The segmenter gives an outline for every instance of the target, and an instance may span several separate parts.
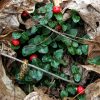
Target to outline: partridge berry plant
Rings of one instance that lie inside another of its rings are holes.
[[[67,80],[68,78],[68,80],[73,79],[71,80],[75,82],[73,83],[80,83],[82,79],[82,70],[80,70],[80,67],[76,66],[80,63],[84,63],[85,62],[83,58],[87,56],[88,48],[88,46],[84,44],[82,44],[77,40],[75,39],[77,36],[81,38],[85,38],[85,33],[81,34],[79,30],[79,28],[83,28],[84,27],[82,19],[80,17],[75,10],[72,10],[72,12],[71,16],[68,21],[63,21],[63,15],[61,12],[61,7],[59,6],[54,6],[52,5],[54,4],[50,3],[40,7],[36,6],[37,7],[34,13],[30,14],[32,17],[33,21],[35,25],[33,27],[22,32],[13,32],[12,35],[12,49],[16,50],[16,53],[24,58],[26,58],[29,62],[30,63],[45,70],[49,72],[51,72]],[[28,84],[37,83],[37,82],[48,87],[55,88],[59,87],[61,90],[60,94],[61,98],[69,96],[73,96],[77,93],[84,94],[80,92],[84,90],[85,89],[81,86],[79,86],[77,87],[76,85],[69,84],[58,79],[56,81],[52,82],[52,78],[51,77],[46,75],[42,72],[38,70],[32,69],[34,68],[29,68],[23,79],[21,80],[17,77],[19,74],[20,70],[18,69],[15,70],[14,74],[16,77],[17,81],[21,84]],[[70,73],[71,75],[66,74],[63,69],[67,69],[70,65],[71,72]],[[26,17],[29,16],[29,12],[28,14],[27,11],[23,11],[21,15],[22,17]],[[66,57],[66,55],[73,60],[71,64],[69,64],[70,60],[69,61]],[[64,89],[60,88],[61,84],[65,84]],[[59,32],[60,34],[58,35],[57,33]],[[19,54],[18,51],[21,51]],[[76,86],[77,88],[77,92],[76,90]],[[63,70],[58,70],[61,69]]]

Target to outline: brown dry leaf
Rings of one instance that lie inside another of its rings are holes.
[[[86,95],[86,100],[100,100],[100,79],[97,80],[93,83],[92,83],[86,87],[85,91]]]
[[[90,71],[94,71],[100,74],[100,65],[79,65],[81,66],[87,70]]]
[[[25,22],[26,29],[27,29],[31,28],[34,24],[32,19],[31,18],[29,19]]]
[[[99,36],[100,34],[100,6],[99,8],[100,4],[100,0],[71,0],[71,1],[67,3],[66,7],[63,9],[63,13],[69,9],[71,10],[72,9],[76,9],[74,10],[78,11],[79,14],[86,24],[85,23],[87,33],[88,33],[91,39],[93,39],[96,37],[94,36]]]
[[[23,100],[23,99],[26,95],[25,94],[19,87],[14,85],[12,82],[12,80],[10,80],[10,79],[6,74],[4,67],[2,63],[2,59],[0,55],[0,100]]]
[[[88,58],[93,58],[97,56],[100,56],[100,36],[96,36],[93,40],[95,42],[87,42],[85,43],[89,45],[88,52]],[[85,41],[84,40],[84,42],[85,42]]]
[[[1,35],[0,36],[0,41],[5,41],[3,40],[10,41],[11,41],[12,33],[14,30],[9,27],[6,27],[3,31]]]
[[[3,53],[10,55],[10,56],[16,57],[16,52],[10,48],[10,42],[5,40],[0,41],[0,52]],[[6,62],[6,67],[10,70],[10,67],[9,67],[11,63],[12,63],[14,60],[11,59],[8,59],[8,61]],[[8,68],[9,67],[9,68]]]
[[[71,15],[71,14],[70,10],[67,10],[65,14],[64,12],[63,19],[63,21],[66,21],[66,19],[69,19]]]
[[[36,88],[35,86],[34,90],[35,91],[27,95],[24,99],[25,100],[55,100],[51,98],[46,94],[45,94],[42,88]]]
[[[19,27],[20,23],[19,18],[18,20],[18,15],[20,15],[20,14],[23,10],[27,10],[29,13],[34,12],[35,8],[35,4],[38,2],[43,2],[43,0],[34,0],[36,1],[30,0],[0,0],[0,33],[1,33],[3,29],[7,26],[8,26],[13,29],[15,29]]]
[[[0,10],[1,10],[12,0],[0,0]]]

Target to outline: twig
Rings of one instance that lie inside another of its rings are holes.
[[[79,85],[77,84],[73,81],[69,80],[67,80],[59,76],[45,70],[34,65],[30,64],[28,64],[28,66],[34,68],[43,72],[54,77],[58,79],[60,79],[67,82],[74,84]],[[19,62],[22,63],[23,63],[25,62],[21,60],[11,56],[4,53],[0,52],[1,55],[9,58]]]
[[[88,44],[90,42],[95,43],[99,43],[100,45],[100,42],[89,39],[86,39],[78,37],[74,37],[71,35],[65,33],[59,32],[49,27],[50,26],[43,25],[44,27],[50,30],[59,35],[70,39],[74,41],[78,42],[82,44]]]
[[[62,33],[55,30],[49,27],[50,26],[42,25],[45,27],[55,33],[59,35],[70,39],[74,41],[75,41],[79,42],[77,40],[73,39],[74,38],[69,35],[66,36],[65,33]]]

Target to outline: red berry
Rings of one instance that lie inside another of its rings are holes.
[[[23,11],[21,15],[24,17],[30,16],[29,15],[29,13],[27,11]]]
[[[61,12],[61,7],[59,6],[54,6],[53,9],[53,13],[57,14]]]
[[[78,86],[77,89],[77,93],[80,94],[84,94],[84,90],[85,90],[82,86]]]
[[[32,54],[29,59],[30,59],[31,62],[33,58],[34,59],[38,57],[36,54]]]
[[[57,32],[58,31],[62,30],[62,26],[61,25],[57,25],[56,28]]]
[[[12,39],[12,44],[15,46],[19,46],[20,45],[20,41],[17,39]]]

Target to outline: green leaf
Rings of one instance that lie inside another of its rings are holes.
[[[44,40],[46,41],[41,44],[43,46],[48,46],[52,41],[51,37],[50,36],[47,40],[47,36]]]
[[[29,74],[32,78],[37,80],[37,81],[41,80],[43,76],[43,72],[42,72],[38,70],[30,70]]]
[[[72,45],[73,47],[77,48],[79,46],[77,42],[73,42]]]
[[[49,55],[45,55],[42,57],[42,61],[45,62],[51,62],[52,61],[52,57]]]
[[[49,71],[51,67],[51,65],[49,64],[45,64],[44,66],[44,70]]]
[[[38,44],[43,40],[41,36],[40,35],[36,35],[36,37],[32,38],[29,40],[29,44],[36,44],[34,45]]]
[[[45,5],[46,10],[47,12],[52,11],[53,5],[53,3],[49,3]]]
[[[73,14],[72,19],[74,23],[78,23],[80,20],[80,16],[74,15]]]
[[[62,59],[63,55],[63,51],[64,53],[63,49],[58,49],[60,50],[56,50],[54,53],[55,58],[58,59]]]
[[[51,46],[54,48],[57,48],[57,44],[58,43],[54,42],[52,44],[51,42]]]
[[[44,53],[42,54],[48,53],[49,49],[48,50],[48,46],[40,46],[38,52],[40,53]]]
[[[42,19],[44,17],[41,15],[35,15],[34,14],[33,19],[38,20]]]
[[[61,73],[60,76],[65,79],[68,79],[67,75],[65,73]]]
[[[75,55],[75,51],[73,47],[68,47],[68,52],[73,55]]]
[[[82,51],[81,48],[77,48],[76,51],[77,56],[78,55],[82,55]]]
[[[27,32],[23,32],[21,35],[22,38],[27,41],[28,39],[29,41],[29,37],[27,33]]]
[[[42,67],[42,63],[40,59],[36,58],[32,59],[32,64],[39,67]]]
[[[76,93],[76,87],[71,85],[68,85],[66,89],[70,94],[75,95]]]
[[[61,98],[68,97],[68,92],[66,90],[62,90],[60,93]]]
[[[40,7],[38,10],[39,13],[46,13],[46,8],[44,7]]]
[[[74,81],[78,83],[81,81],[81,77],[82,77],[80,73],[76,73],[78,74],[74,74]]]
[[[13,32],[12,35],[13,39],[19,39],[21,37],[21,33]]]
[[[88,53],[88,45],[82,45],[81,48],[83,54],[87,55]]]
[[[37,50],[36,46],[34,45],[27,45],[23,47],[22,50],[22,54],[23,56],[27,56],[31,54],[36,52]]]
[[[68,28],[68,26],[63,24],[62,27],[63,31],[65,32]]]
[[[21,44],[23,44],[28,40],[24,40],[21,36],[20,39]]]
[[[76,37],[77,33],[78,35],[78,30],[76,29],[70,29],[68,33],[70,35],[73,37]]]
[[[63,17],[63,14],[61,12],[60,14],[56,14],[54,15],[58,21],[62,21]]]
[[[68,61],[63,59],[62,58],[59,62],[64,66],[68,65]]]
[[[44,18],[41,18],[43,19],[39,19],[41,20],[39,21],[41,25],[44,25],[48,23],[48,20]]]
[[[45,18],[49,20],[50,19],[52,18],[53,14],[53,13],[54,12],[50,11],[45,14]]]
[[[72,74],[76,74],[79,73],[79,67],[75,66],[77,65],[73,65],[72,64],[71,69]]]
[[[11,45],[11,47],[13,50],[17,50],[21,47],[19,46],[17,46]]]
[[[85,95],[78,95],[77,98],[77,100],[86,100],[86,99]]]
[[[50,34],[51,31],[49,29],[42,27],[42,33],[46,35]]]
[[[28,75],[26,75],[24,81],[25,79],[25,83],[28,82],[32,82],[33,80],[33,78]]]
[[[97,56],[91,59],[88,59],[88,63],[91,64],[93,64],[100,65],[100,56]]]
[[[50,20],[48,23],[48,25],[52,28],[54,28],[57,24],[57,22],[55,21]]]
[[[58,61],[54,60],[53,61],[52,59],[51,64],[52,67],[57,69],[58,68],[60,63]]]
[[[62,27],[63,31],[69,30],[71,27],[71,25],[67,23],[68,24],[62,24]]]
[[[33,26],[31,29],[31,35],[36,33],[37,29],[38,30],[36,26]]]
[[[72,40],[62,36],[60,36],[59,39],[64,43],[66,44],[64,45],[71,46],[72,42]]]

